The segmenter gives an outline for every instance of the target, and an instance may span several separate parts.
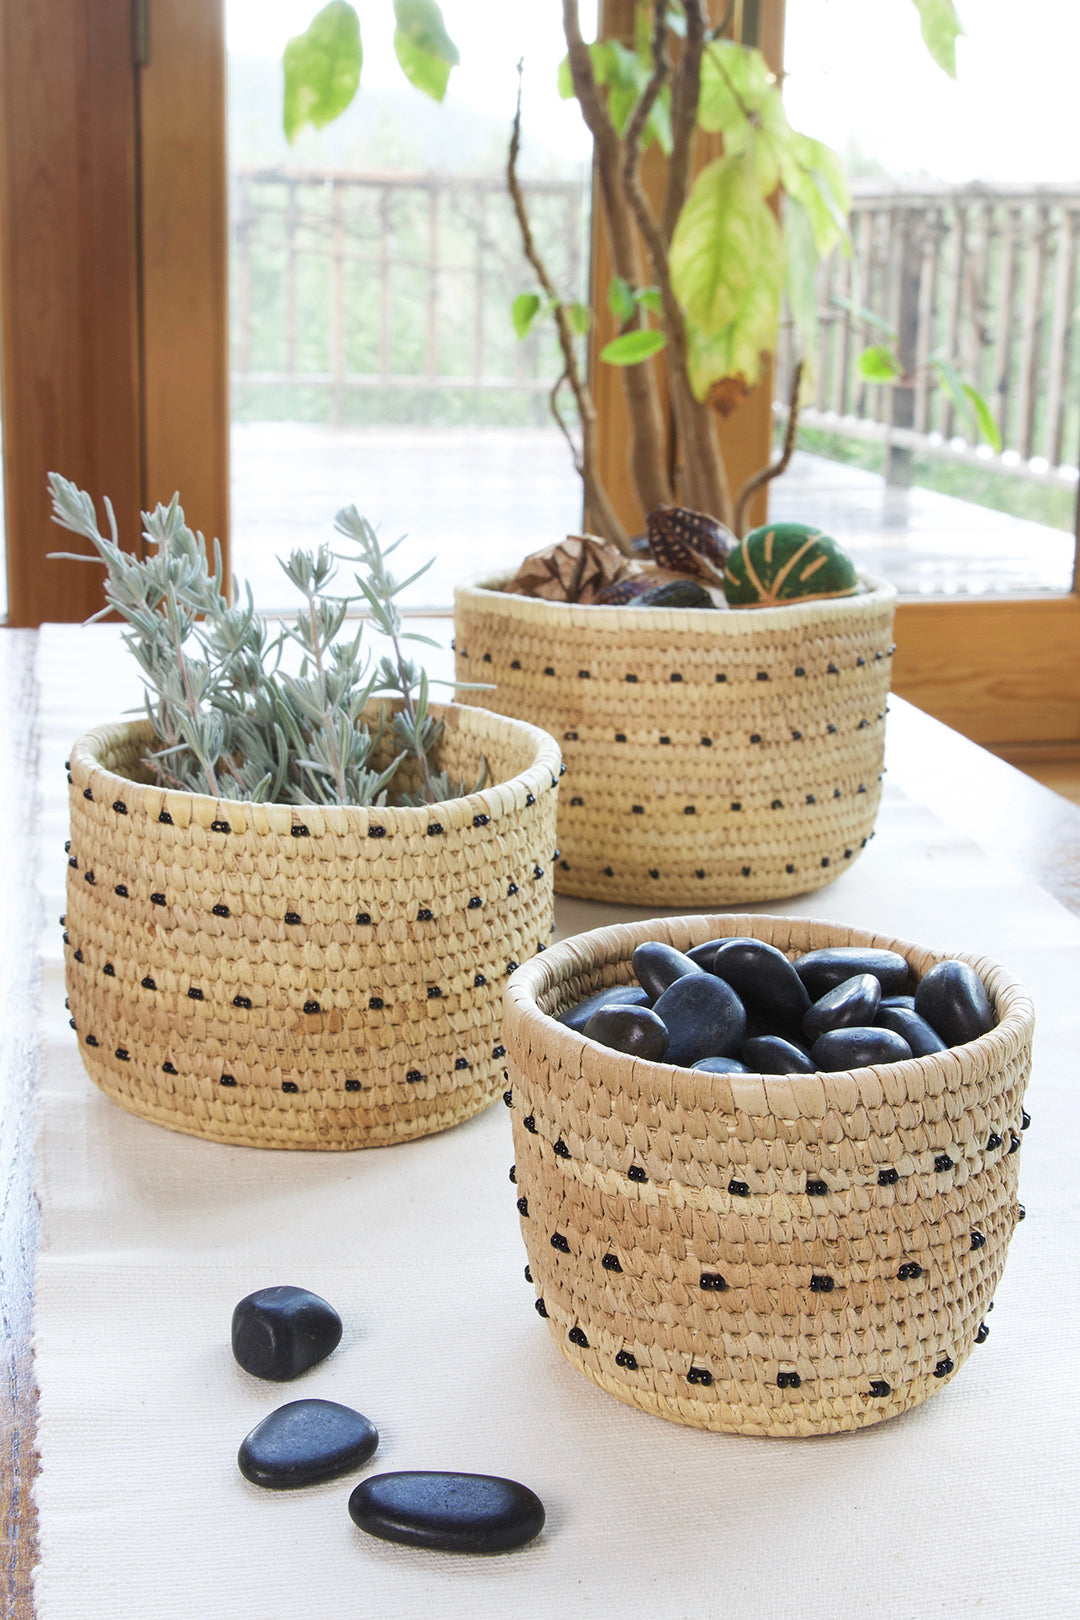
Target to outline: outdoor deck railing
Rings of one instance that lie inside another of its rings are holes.
[[[838,252],[821,267],[818,284],[820,325],[804,425],[886,444],[888,475],[901,481],[916,450],[999,466],[1045,481],[1074,484],[1080,448],[1080,345],[1076,340],[1080,187],[891,186],[862,181],[855,185],[849,257]],[[541,323],[523,344],[513,333],[509,312],[515,294],[533,286],[502,177],[261,170],[232,174],[232,338],[234,398],[241,413],[265,414],[267,400],[340,422],[355,418],[357,396],[379,390],[472,397],[496,393],[526,412],[515,420],[544,420],[546,394],[561,368],[552,332]],[[588,255],[588,188],[574,180],[533,181],[525,186],[536,233],[558,286],[581,297]],[[1002,437],[1003,455],[992,456],[942,386],[930,362],[938,354],[985,397]],[[884,340],[877,321],[894,329],[910,384],[895,386],[865,381],[857,363],[863,347]],[[790,327],[783,327],[775,371],[776,398],[785,401],[792,360]]]

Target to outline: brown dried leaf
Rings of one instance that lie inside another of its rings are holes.
[[[503,586],[505,592],[550,600],[584,604],[592,603],[607,586],[632,577],[639,571],[638,565],[628,559],[618,550],[593,535],[572,536],[525,558],[514,577]]]

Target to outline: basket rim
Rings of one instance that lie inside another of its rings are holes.
[[[1029,1046],[1034,1028],[1034,1008],[1027,990],[996,960],[971,953],[940,950],[872,931],[810,917],[728,912],[691,914],[608,925],[561,940],[517,969],[504,988],[504,1016],[508,1033],[519,1028],[552,1066],[563,1055],[573,1058],[569,1066],[586,1084],[601,1080],[632,1096],[676,1092],[691,1106],[728,1114],[738,1111],[761,1116],[822,1118],[831,1108],[847,1112],[860,1105],[879,1106],[888,1090],[888,1077],[910,1094],[920,1089],[958,1091],[969,1087],[974,1077],[994,1072]],[[834,943],[891,949],[906,957],[964,961],[980,974],[999,1015],[998,1025],[976,1040],[931,1056],[840,1071],[816,1071],[810,1075],[711,1074],[619,1053],[572,1030],[541,1010],[536,999],[577,968],[628,961],[638,943],[688,933],[685,948],[718,936],[768,937],[774,928],[800,930],[827,928],[838,936]]]
[[[509,593],[500,588],[510,575],[483,573],[455,584],[455,608],[468,605],[493,610],[497,604],[510,616],[561,622],[565,628],[579,628],[605,632],[633,629],[708,631],[714,638],[728,630],[736,637],[760,630],[802,629],[825,618],[840,620],[895,606],[899,591],[880,576],[859,572],[857,576],[864,589],[852,596],[820,598],[769,607],[724,610],[696,608],[663,609],[637,606],[569,603]]]
[[[248,830],[249,817],[255,831],[288,833],[295,822],[302,822],[314,832],[364,832],[374,820],[398,835],[425,834],[436,809],[448,827],[470,826],[477,814],[493,815],[525,807],[528,795],[537,795],[558,783],[562,769],[562,751],[551,734],[529,722],[466,704],[432,703],[429,711],[452,726],[466,727],[482,736],[484,732],[504,732],[532,746],[532,762],[512,776],[463,796],[419,806],[300,805],[220,798],[133,780],[102,765],[98,752],[122,737],[148,742],[155,736],[150,719],[106,722],[82,734],[70,747],[69,774],[76,787],[99,785],[109,797],[120,797],[155,815],[166,809],[178,824],[209,823],[221,816],[229,818],[239,833]]]

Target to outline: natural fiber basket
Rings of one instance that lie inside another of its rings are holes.
[[[488,1105],[499,1088],[501,991],[507,975],[550,940],[553,912],[551,873],[560,755],[552,739],[534,728],[469,708],[431,706],[446,722],[438,764],[456,776],[476,780],[485,756],[495,785],[460,799],[419,808],[325,808],[231,802],[147,785],[139,761],[153,738],[148,723],[101,727],[76,742],[69,763],[71,818],[65,946],[69,1004],[84,1063],[95,1082],[125,1108],[171,1128],[223,1142],[266,1147],[345,1149],[399,1142],[453,1125]]]
[[[650,893],[662,905],[748,903],[814,891],[851,864],[870,838],[879,802],[896,591],[888,584],[865,578],[857,596],[758,609],[710,610],[577,606],[506,594],[495,580],[457,587],[455,609],[457,678],[494,682],[495,691],[475,694],[475,702],[550,730],[562,745],[568,771],[559,809],[556,892],[638,905]]]
[[[871,945],[901,951],[918,978],[943,955],[902,941],[803,919],[728,914],[615,926],[567,940],[516,972],[506,989],[504,1026],[519,1211],[538,1307],[563,1355],[605,1390],[651,1413],[704,1428],[760,1435],[806,1435],[861,1427],[906,1410],[941,1388],[982,1340],[1014,1226],[1023,1213],[1016,1199],[1024,1095],[1030,1064],[1033,1012],[1027,994],[995,962],[967,956],[986,984],[1000,1022],[987,1036],[936,1056],[840,1073],[785,1077],[707,1074],[623,1056],[565,1028],[552,1016],[605,985],[632,982],[631,953],[645,939],[663,939],[682,949],[714,937],[752,934],[794,956],[825,945]]]

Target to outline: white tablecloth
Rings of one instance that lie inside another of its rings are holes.
[[[41,868],[45,916],[38,1183],[43,1216],[34,1339],[40,1392],[38,1620],[293,1620],[319,1614],[377,1620],[521,1620],[538,1614],[651,1620],[987,1617],[1075,1620],[1080,1604],[1078,1533],[1080,1110],[1075,1007],[1080,976],[1080,920],[895,794],[887,795],[876,837],[856,866],[820,894],[776,907],[999,958],[1031,989],[1040,1016],[1020,1188],[1030,1216],[1014,1240],[987,1342],[940,1394],[910,1414],[857,1434],[794,1442],[697,1433],[638,1413],[604,1394],[564,1362],[534,1311],[508,1170],[512,1154],[509,1119],[501,1104],[452,1132],[405,1146],[344,1155],[232,1149],[173,1134],[123,1113],[87,1081],[65,1013],[60,943],[66,814],[65,752],[76,733],[138,699],[113,629],[43,631],[38,662],[43,692]],[[354,1476],[299,1492],[265,1492],[242,1479],[234,1463],[239,1440],[277,1404],[310,1395],[339,1400],[368,1414],[382,1434],[370,1471],[441,1468],[508,1474],[536,1489],[548,1508],[544,1534],[524,1551],[487,1560],[419,1552],[366,1538],[345,1511]],[[258,1286],[299,1283],[329,1298],[346,1322],[339,1350],[293,1385],[267,1385],[241,1372],[228,1349],[232,1305]],[[562,934],[612,919],[612,908],[560,901]]]

